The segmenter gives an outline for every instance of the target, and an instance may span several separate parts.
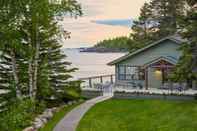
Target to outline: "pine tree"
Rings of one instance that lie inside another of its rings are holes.
[[[131,37],[139,47],[140,48],[154,41],[170,35],[174,35],[177,31],[179,29],[178,20],[184,13],[184,6],[185,8],[184,0],[151,0],[151,2],[149,3],[145,3],[141,10],[140,16],[138,20],[134,21],[134,26],[133,24],[132,30]]]
[[[147,43],[151,41],[152,41],[153,38],[151,36],[153,31],[151,27],[152,27],[152,24],[154,24],[154,21],[152,21],[151,14],[152,13],[151,10],[150,5],[149,3],[145,3],[143,7],[142,6],[140,16],[138,20],[134,21],[134,25],[132,27],[132,33],[130,34],[131,38],[135,41],[137,47],[140,48],[142,47]]]
[[[12,73],[12,69],[11,58],[7,55],[1,54],[0,60],[1,58],[0,65],[0,88],[1,92],[3,92],[0,96],[0,104],[1,102],[0,110],[6,110],[7,105],[10,104],[11,101],[16,98],[15,95],[16,95],[15,92],[14,85],[13,81],[14,81]]]
[[[45,95],[46,92],[54,91],[55,89],[52,84],[51,79],[54,81],[58,81],[58,86],[61,84],[67,86],[67,82],[63,82],[60,80],[67,80],[70,76],[67,74],[72,71],[66,68],[68,64],[67,62],[63,62],[64,56],[61,51],[60,41],[57,40],[59,34],[62,35],[58,27],[56,17],[63,17],[68,14],[75,17],[82,15],[80,4],[78,4],[76,0],[59,0],[61,1],[51,0],[7,0],[5,1],[0,1],[0,52],[2,52],[1,56],[2,58],[0,62],[0,78],[1,82],[0,84],[2,88],[8,88],[9,92],[5,97],[9,96],[8,94],[12,92],[12,99],[21,98],[29,96],[30,98],[34,100],[42,96],[46,97]],[[54,54],[53,52],[49,52],[49,48],[56,53],[57,57],[52,57],[49,59],[48,55]],[[56,63],[57,67],[53,66],[48,63]],[[67,73],[63,75],[59,72],[61,71]],[[57,76],[52,78],[52,74],[56,74]],[[49,94],[47,97],[51,97],[53,95]],[[48,47],[45,45],[48,44]]]
[[[7,0],[9,1],[1,1],[0,4],[0,90],[4,92],[3,94],[0,94],[0,102],[1,106],[0,110],[4,110],[7,109],[8,104],[9,105],[17,99],[21,99],[22,98],[22,94],[20,85],[21,85],[19,77],[20,72],[18,70],[19,62],[21,61],[19,57],[18,57],[21,52],[20,48],[22,46],[19,39],[20,35],[18,28],[16,25],[20,24],[20,20],[19,22],[21,12],[20,12],[16,9],[17,7],[18,9],[20,0],[18,1],[13,1],[10,5],[11,1]]]
[[[184,0],[152,0],[150,4],[151,6],[152,12],[151,16],[154,20],[156,23],[154,27],[156,31],[154,36],[158,36],[156,37],[159,38],[159,39],[167,36],[172,35],[176,33],[178,28],[179,28],[178,21],[179,18],[184,14],[184,10],[185,6]]]
[[[26,19],[22,24],[21,29],[23,33],[24,38],[23,38],[27,43],[28,45],[26,51],[30,53],[26,59],[28,59],[28,63],[29,93],[30,98],[34,99],[38,96],[37,93],[39,93],[38,89],[39,83],[38,85],[39,76],[43,76],[40,78],[47,80],[48,75],[49,71],[46,70],[48,69],[44,69],[45,65],[47,68],[47,66],[44,61],[48,61],[44,56],[44,59],[41,58],[43,47],[46,42],[56,42],[57,36],[59,32],[55,30],[53,34],[49,32],[51,27],[57,29],[57,23],[55,19],[55,18],[64,16],[67,13],[72,15],[77,16],[81,14],[81,9],[79,4],[74,0],[62,0],[58,2],[56,1],[40,0],[34,1],[36,0],[30,0],[27,4],[29,5],[27,10],[25,10],[24,15]],[[41,68],[39,67],[40,63],[43,63]],[[46,86],[50,84],[46,81]]]
[[[193,69],[197,67],[197,61],[196,63],[197,55],[196,57],[197,45],[197,40],[196,36],[197,32],[197,11],[195,5],[197,5],[196,1],[188,0],[188,4],[189,8],[187,8],[187,12],[185,16],[180,20],[180,24],[182,28],[181,32],[179,33],[181,34],[183,38],[187,40],[188,41],[182,44],[181,50],[183,53],[183,54],[180,59],[175,70],[174,79],[176,79],[178,81],[185,81],[187,82],[189,87],[192,87],[192,81],[196,81],[197,79],[197,73],[192,71],[194,70]]]
[[[38,95],[39,99],[48,99],[48,100],[52,98],[58,99],[59,98],[61,99],[63,97],[63,93],[65,95],[67,89],[71,87],[69,81],[68,81],[71,77],[70,73],[76,70],[73,68],[68,69],[71,63],[65,61],[66,57],[61,50],[62,46],[58,41],[56,37],[58,37],[57,34],[59,34],[58,28],[55,23],[52,20],[49,25],[48,30],[45,34],[44,38],[42,38],[46,40],[42,43],[41,48],[41,54],[40,54],[42,61],[40,61],[39,65],[39,72],[43,72],[38,75]],[[47,83],[43,83],[44,80]],[[54,39],[49,39],[49,38],[53,38]]]

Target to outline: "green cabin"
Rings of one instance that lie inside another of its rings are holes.
[[[115,78],[116,76],[115,83],[118,84],[122,85],[131,84],[137,84],[144,88],[148,89],[149,88],[160,88],[164,83],[168,81],[168,76],[172,71],[172,70],[175,66],[177,64],[178,60],[182,53],[179,49],[183,40],[178,37],[172,36],[171,37],[167,37],[153,43],[147,46],[132,53],[130,53],[111,62],[107,64],[114,67],[115,65]]]

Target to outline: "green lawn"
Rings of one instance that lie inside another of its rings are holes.
[[[53,130],[56,125],[67,113],[80,104],[82,103],[78,103],[76,104],[75,104],[71,106],[65,107],[58,112],[54,114],[53,118],[42,128],[38,131],[53,131]]]
[[[197,101],[173,101],[151,100],[117,100],[113,99],[98,104],[91,109],[84,117],[80,122],[79,127],[78,125],[77,131],[197,131]]]

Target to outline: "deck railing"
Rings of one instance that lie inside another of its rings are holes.
[[[83,78],[78,79],[82,81],[81,87],[84,89],[84,88],[93,89],[98,89],[102,88],[101,86],[106,83],[111,83],[112,85],[115,81],[115,75],[113,74],[109,74],[111,75],[105,75],[95,76]]]

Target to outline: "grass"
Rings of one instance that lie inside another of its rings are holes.
[[[153,100],[120,100],[112,99],[95,105],[83,118],[78,126],[77,131],[197,131],[197,101],[175,101]]]
[[[59,112],[55,113],[53,117],[44,127],[39,130],[40,131],[53,131],[54,128],[57,124],[67,113],[80,104],[82,103],[78,103],[76,104],[62,108]]]

